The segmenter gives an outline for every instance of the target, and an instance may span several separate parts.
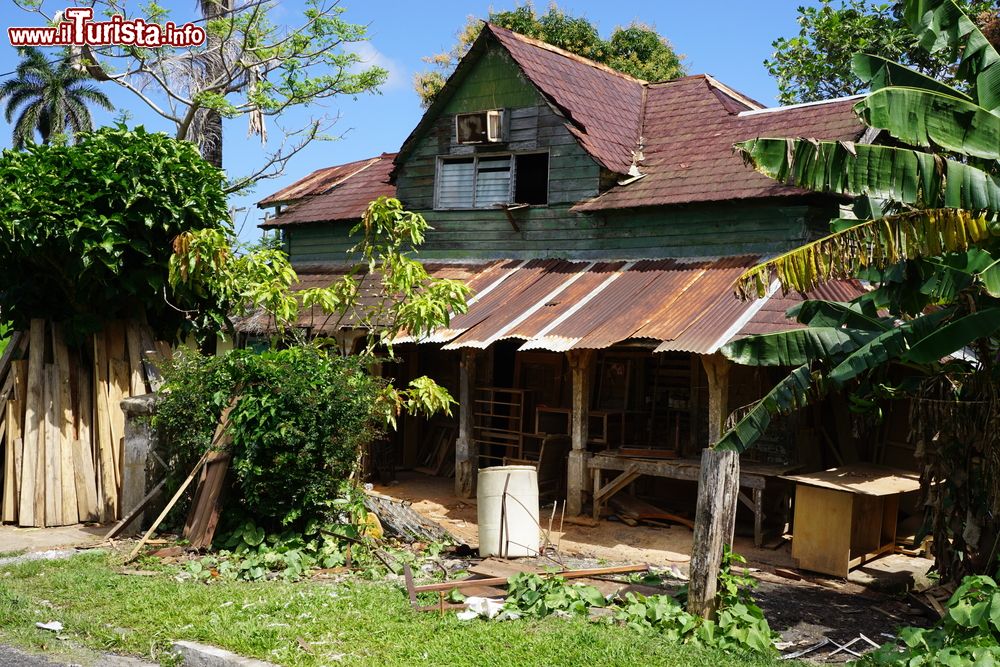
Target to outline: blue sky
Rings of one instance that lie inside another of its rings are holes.
[[[285,174],[278,179],[262,182],[252,194],[232,198],[231,206],[245,209],[235,216],[243,239],[250,240],[260,235],[256,227],[262,215],[253,202],[317,168],[396,150],[423,113],[411,83],[413,75],[427,67],[421,58],[450,48],[469,15],[484,16],[491,9],[512,9],[514,1],[407,0],[342,0],[345,20],[369,25],[370,41],[358,51],[369,61],[389,69],[390,77],[380,94],[329,100],[323,107],[303,112],[340,115],[331,133],[341,136],[335,141],[316,142],[291,161]],[[596,24],[606,38],[615,27],[637,20],[655,26],[684,56],[689,73],[708,73],[765,104],[776,104],[777,89],[761,62],[771,54],[773,39],[797,33],[796,8],[802,4],[815,4],[810,0],[717,0],[710,2],[683,0],[636,0],[621,4],[604,0],[560,0],[559,7],[572,14],[585,16]],[[244,173],[262,162],[260,141],[246,136],[246,122],[238,119],[226,125],[224,166],[233,174]],[[150,129],[171,131],[170,125],[148,110],[132,95],[105,84],[118,110],[129,110],[132,124],[143,124]],[[161,0],[177,24],[196,18],[196,0]],[[20,12],[10,0],[0,0],[8,5],[3,12],[4,29],[11,25],[40,25],[38,17]],[[295,24],[302,8],[301,0],[277,0],[276,22]],[[17,62],[16,52],[5,41],[0,50],[0,74],[13,70]],[[0,114],[0,147],[10,147],[10,128]],[[51,13],[70,5],[70,0],[45,0],[44,8]],[[101,112],[94,115],[98,124],[111,123],[118,112]],[[272,124],[270,128],[272,146],[280,140],[280,131]],[[305,116],[293,116],[286,123],[292,127]],[[546,0],[539,0],[535,5],[544,10]],[[139,4],[134,0],[127,0],[130,7]]]

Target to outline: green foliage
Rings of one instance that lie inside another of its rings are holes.
[[[953,65],[955,58],[953,53],[939,50],[931,53],[920,46],[920,42],[896,4],[874,0],[841,0],[838,7],[832,0],[822,0],[818,5],[798,7],[799,34],[792,37],[782,37],[773,42],[774,55],[763,63],[778,83],[780,101],[785,104],[815,101],[856,94],[865,91],[868,82],[851,70],[852,58],[856,53],[866,53],[902,63],[923,74],[951,85],[961,85],[961,75],[956,82]],[[989,21],[996,8],[990,0],[964,0],[959,4],[974,17],[984,13],[983,21]]]
[[[932,628],[905,627],[899,632],[903,645],[900,649],[895,643],[886,644],[855,663],[860,666],[901,667],[921,667],[935,665],[946,665],[950,667],[967,667],[996,664],[1000,659],[1000,589],[992,577],[980,575],[966,577],[947,603],[945,616]]]
[[[43,143],[71,134],[75,137],[81,133],[93,131],[93,124],[88,104],[92,104],[107,110],[113,110],[114,106],[103,92],[87,82],[90,77],[73,66],[68,50],[64,50],[60,59],[51,62],[49,55],[34,47],[23,47],[19,51],[22,58],[13,77],[0,84],[0,100],[6,100],[5,118],[8,123],[13,123],[13,145],[15,149],[23,149],[27,143],[34,143],[35,131],[39,133]]]
[[[595,587],[577,583],[570,586],[565,579],[559,576],[543,577],[533,573],[518,573],[509,579],[505,608],[526,617],[541,618],[556,612],[572,614],[585,614],[590,607],[604,607],[607,603],[603,595]]]
[[[775,654],[774,642],[777,635],[771,631],[761,609],[753,601],[751,590],[758,583],[750,576],[734,572],[734,566],[746,563],[745,559],[726,548],[718,577],[719,608],[716,620],[707,620],[687,612],[679,598],[686,598],[686,590],[677,597],[665,594],[649,596],[628,592],[622,600],[608,602],[596,588],[579,583],[571,585],[560,576],[544,577],[531,573],[519,573],[509,580],[505,609],[521,616],[537,618],[556,613],[585,616],[590,608],[609,607],[615,621],[641,633],[654,633],[669,642],[716,648],[739,653],[749,651],[764,654]]]
[[[344,566],[347,562],[347,550],[350,544],[330,531],[321,532],[313,526],[308,534],[286,531],[281,533],[267,535],[264,530],[252,521],[248,521],[235,530],[215,540],[216,551],[202,559],[189,562],[185,569],[199,581],[210,581],[214,579],[235,579],[247,581],[255,581],[278,576],[288,581],[297,581],[316,568],[332,568]],[[351,533],[348,537],[357,537],[358,531],[354,525],[339,526]]]
[[[636,22],[624,27],[616,27],[607,41],[601,38],[596,26],[585,18],[569,15],[552,3],[544,14],[537,13],[533,5],[529,3],[504,11],[490,11],[486,21],[585,57],[637,78],[655,82],[671,80],[684,75],[686,71],[682,63],[683,56],[676,54],[669,42],[652,27]],[[429,106],[457,64],[468,51],[482,29],[482,21],[471,16],[458,36],[458,41],[451,51],[424,58],[437,69],[418,73],[414,78],[414,86],[425,107]]]
[[[193,353],[181,353],[165,370],[165,386],[153,423],[169,442],[169,469],[175,471],[174,487],[208,448],[222,409],[234,402],[229,416],[233,473],[239,493],[229,503],[232,511],[250,516],[267,529],[283,526],[304,528],[311,520],[325,521],[341,511],[337,499],[342,496],[342,485],[355,469],[361,446],[376,436],[385,420],[381,380],[367,373],[358,357],[339,357],[309,345],[258,353],[241,349],[218,357],[206,357]]]
[[[220,171],[205,163],[193,145],[139,128],[133,131],[116,127],[79,135],[73,146],[34,145],[23,151],[4,151],[0,159],[0,312],[18,328],[23,330],[31,317],[66,322],[70,334],[80,334],[99,329],[103,321],[140,316],[144,311],[159,336],[170,338],[189,327],[184,315],[170,302],[176,298],[167,288],[167,266],[175,236],[191,230],[228,230],[228,218]]]
[[[10,342],[10,337],[13,331],[13,329],[9,323],[0,321],[0,354],[2,356],[7,346]]]

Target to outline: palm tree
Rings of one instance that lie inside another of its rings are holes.
[[[8,123],[17,115],[13,130],[13,143],[15,148],[20,149],[33,140],[36,131],[40,134],[43,143],[48,143],[54,135],[85,132],[93,129],[93,123],[88,104],[93,104],[107,110],[114,108],[108,97],[88,82],[89,76],[73,67],[67,53],[57,60],[49,61],[36,47],[21,48],[22,59],[16,70],[16,76],[0,85],[0,100],[6,100],[5,116]]]

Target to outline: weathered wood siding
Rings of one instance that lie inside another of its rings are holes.
[[[473,211],[423,212],[434,227],[420,251],[420,259],[499,258],[638,258],[715,256],[745,254],[771,254],[786,250],[821,233],[833,215],[831,211],[803,205],[776,206],[772,204],[731,202],[591,216],[574,214],[565,206],[534,209],[514,213],[521,231],[515,231],[503,215],[498,218],[492,211]],[[296,262],[343,261],[353,241],[347,237],[348,224],[329,225],[319,224],[288,229],[289,253]]]
[[[432,223],[439,214],[431,212],[434,205],[434,178],[439,156],[456,156],[502,152],[549,151],[549,206],[577,202],[597,195],[601,171],[599,166],[580,146],[565,125],[565,120],[551,109],[504,51],[492,50],[485,53],[473,67],[438,117],[418,141],[399,169],[397,176],[397,195],[413,210],[421,210]],[[501,108],[509,110],[507,142],[488,146],[462,145],[455,143],[454,117],[457,113],[481,111]],[[481,220],[502,221],[510,228],[503,212],[496,210],[479,210],[469,212]],[[533,216],[541,209],[533,208],[528,215]]]

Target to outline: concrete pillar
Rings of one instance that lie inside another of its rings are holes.
[[[701,357],[708,381],[708,445],[713,446],[717,443],[725,431],[724,426],[729,413],[728,407],[729,389],[729,372],[732,364],[720,354],[715,354]]]
[[[458,434],[455,447],[456,458],[455,475],[455,492],[458,497],[473,498],[476,492],[476,479],[478,471],[478,448],[473,440],[474,414],[474,394],[476,371],[476,349],[463,349],[460,364],[460,381],[458,401]]]
[[[148,394],[124,399],[121,403],[121,408],[125,414],[124,444],[120,507],[123,516],[139,505],[147,495],[147,489],[152,487],[151,480],[155,470],[155,451],[158,447],[158,438],[150,423],[152,416],[155,412],[156,394]],[[121,534],[126,535],[137,532],[143,524],[143,515],[139,514]]]
[[[586,497],[591,491],[591,476],[588,464],[591,456],[587,449],[589,437],[590,380],[594,354],[594,350],[576,350],[567,352],[571,371],[572,385],[571,441],[572,445],[567,464],[567,513],[571,516],[581,515]]]

